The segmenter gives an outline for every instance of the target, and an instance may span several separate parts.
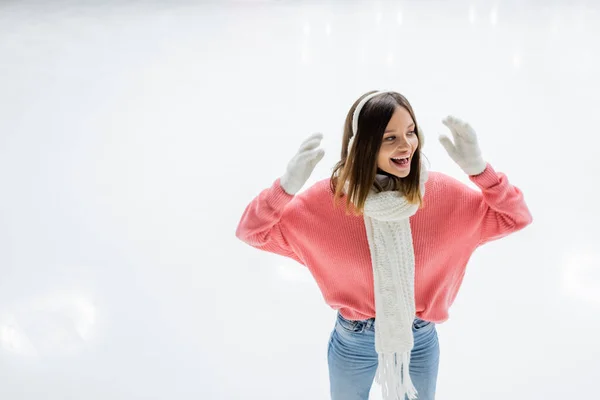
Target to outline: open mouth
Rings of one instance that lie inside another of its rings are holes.
[[[400,167],[407,167],[409,164],[409,157],[405,157],[407,158],[393,158],[391,159],[394,164]]]

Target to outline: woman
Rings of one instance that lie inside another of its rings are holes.
[[[439,347],[435,325],[445,321],[462,282],[468,260],[478,246],[524,228],[533,221],[520,190],[510,184],[505,175],[498,173],[482,158],[475,132],[469,125],[453,117],[446,118],[443,122],[450,130],[454,140],[442,135],[440,141],[450,156],[481,190],[475,190],[444,174],[428,171],[422,160],[423,137],[410,104],[402,95],[394,92],[370,92],[358,99],[350,110],[346,119],[341,156],[330,178],[318,182],[303,192],[299,193],[324,153],[319,147],[323,135],[315,134],[306,140],[289,163],[286,172],[248,205],[237,228],[236,236],[251,246],[291,258],[306,266],[314,277],[327,303],[339,313],[330,338],[328,353],[331,399],[366,400],[375,377],[382,386],[384,399],[401,400],[407,399],[434,400],[439,360]]]

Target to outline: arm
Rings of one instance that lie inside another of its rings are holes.
[[[281,186],[280,179],[277,179],[270,188],[265,189],[256,197],[251,202],[246,208],[243,214],[236,230],[236,237],[249,245],[262,250],[286,256],[293,256],[293,252],[282,231],[282,224],[281,219],[286,205],[295,197],[285,192]]]
[[[504,174],[498,173],[487,163],[482,158],[476,134],[470,125],[456,118],[449,116],[443,122],[450,130],[453,136],[453,142],[446,136],[441,136],[440,141],[450,156],[480,189],[481,193],[472,190],[472,207],[479,210],[481,218],[480,225],[480,244],[500,238],[523,228],[532,222],[532,218],[520,190],[509,183],[508,179]]]
[[[314,134],[307,138],[302,144],[296,155],[289,162],[285,173],[273,183],[271,187],[264,190],[246,207],[236,230],[236,237],[248,244],[259,249],[290,257],[297,259],[290,245],[286,239],[282,228],[285,215],[284,211],[295,195],[307,181],[316,165],[324,157],[324,151],[318,148],[323,136],[319,134]]]
[[[478,186],[481,190],[481,194],[477,194],[480,199],[482,218],[480,226],[481,244],[495,240],[522,229],[532,223],[532,217],[520,189],[512,185],[503,173],[497,173],[488,163],[483,173],[475,176],[469,176],[470,180]]]

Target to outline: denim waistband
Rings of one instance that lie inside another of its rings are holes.
[[[338,312],[338,321],[350,329],[357,332],[368,331],[374,331],[375,322],[375,318],[372,318],[364,320],[351,320],[344,318],[340,312]],[[417,317],[414,318],[413,325],[415,327],[421,327],[430,324],[430,322],[421,319]]]

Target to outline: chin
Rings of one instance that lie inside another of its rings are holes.
[[[399,178],[406,178],[410,173],[410,171],[408,171],[405,173],[394,172],[393,175],[394,175]]]
[[[403,173],[399,171],[395,171],[387,169],[381,169],[382,172],[384,172],[389,175],[394,176],[398,178],[406,178],[410,173],[410,171],[407,171]]]

